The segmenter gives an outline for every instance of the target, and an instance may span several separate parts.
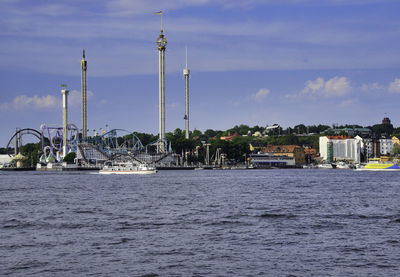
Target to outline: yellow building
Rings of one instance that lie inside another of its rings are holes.
[[[394,136],[392,138],[393,143],[393,147],[395,145],[400,146],[400,139],[398,137]]]
[[[294,157],[295,159],[295,164],[298,165],[305,164],[305,153],[303,148],[299,146],[295,145],[270,145],[266,147],[263,147],[261,150],[262,153],[267,153],[276,156],[281,156]]]
[[[250,143],[249,146],[251,152],[261,151],[262,148],[266,148],[265,147],[266,144],[260,141],[254,141]]]

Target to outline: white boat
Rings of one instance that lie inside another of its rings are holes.
[[[334,167],[332,164],[328,163],[324,163],[323,164],[319,164],[315,167],[317,168],[320,169],[333,169]]]
[[[351,168],[350,164],[346,163],[342,161],[336,164],[336,168],[341,169],[351,169]]]
[[[99,172],[99,174],[153,174],[157,172],[156,168],[154,166],[147,164],[129,162],[125,162],[123,163],[106,163],[103,168]]]

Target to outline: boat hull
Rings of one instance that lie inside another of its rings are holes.
[[[393,163],[370,163],[365,166],[366,167],[358,168],[355,170],[364,171],[400,171],[400,168],[397,164]]]
[[[400,171],[400,169],[385,169],[369,168],[358,168],[354,170],[359,171]]]
[[[124,171],[122,170],[118,171],[106,170],[101,170],[100,169],[99,174],[110,175],[114,174],[127,175],[144,175],[153,174],[157,173],[157,170],[128,170]]]

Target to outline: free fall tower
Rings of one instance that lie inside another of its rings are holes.
[[[87,140],[87,133],[88,129],[87,124],[87,62],[85,59],[85,51],[83,48],[83,57],[81,61],[81,87],[82,107],[82,136],[83,140]]]
[[[159,139],[160,143],[159,144],[159,148],[160,152],[164,152],[168,149],[165,149],[165,92],[165,53],[167,41],[163,33],[162,22],[161,20],[161,32],[158,38],[156,43],[158,47],[159,57]]]

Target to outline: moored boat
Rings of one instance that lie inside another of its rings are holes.
[[[320,169],[332,169],[336,167],[330,163],[321,163],[323,164],[319,164],[315,167],[317,168]]]
[[[339,169],[351,169],[355,167],[345,162],[341,161],[340,163],[339,161],[336,165],[336,168]]]
[[[156,168],[154,166],[147,164],[129,162],[126,162],[122,163],[108,163],[104,165],[103,169],[99,170],[99,174],[153,174],[157,172]]]
[[[382,161],[379,159],[371,159],[364,167],[360,167],[355,170],[366,171],[400,171],[400,168],[398,164],[390,161]]]

